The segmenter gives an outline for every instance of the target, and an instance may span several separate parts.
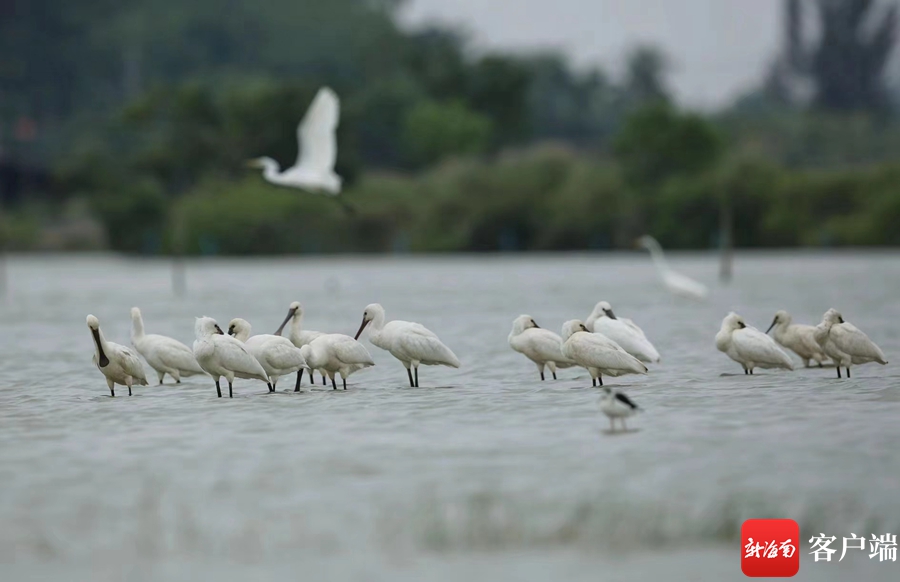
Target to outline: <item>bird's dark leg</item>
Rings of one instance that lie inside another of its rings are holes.
[[[418,367],[416,367],[414,372],[415,382],[415,387],[419,387],[418,372]]]
[[[270,393],[274,392],[275,391],[273,386],[271,382],[268,382],[267,385]]]
[[[218,397],[221,398],[222,396],[222,394],[220,386],[220,382],[217,378],[217,380],[215,380],[215,384],[217,392]]]
[[[415,384],[413,379],[412,372],[410,368],[407,368],[408,375],[410,384],[410,387],[415,387]]]
[[[540,377],[543,382],[545,379],[544,373],[542,370],[540,373]]]
[[[301,381],[304,370],[302,367],[298,372],[297,375],[295,387],[295,392],[299,392],[301,387]],[[310,372],[311,376],[312,372]]]
[[[131,385],[128,385],[129,395],[130,396],[132,396],[132,389]]]
[[[176,379],[176,384],[180,384],[181,382],[180,378],[178,379]]]
[[[325,373],[324,375],[323,373],[322,378],[323,386],[327,386],[327,381]]]
[[[752,368],[750,368],[749,373],[750,375],[754,375],[752,374],[754,373]]]
[[[597,378],[599,386],[603,386],[602,377],[601,375],[598,375],[598,378]]]
[[[596,387],[597,386],[596,379],[592,377],[592,387]]]
[[[852,377],[850,375],[850,368],[848,367],[846,367],[846,377],[848,378]]]
[[[233,386],[231,381],[229,381],[229,398],[233,398]]]
[[[345,378],[342,376],[343,389],[346,390],[347,390],[346,378]]]
[[[555,370],[554,372],[553,370],[552,375],[554,380],[558,379],[557,378]]]
[[[110,386],[111,397],[115,397],[114,386]]]
[[[748,375],[749,373],[748,369],[746,368],[744,368],[744,371],[745,375]]]
[[[333,376],[331,379],[333,390],[336,390],[336,384]]]
[[[837,376],[840,380],[841,376],[842,378],[841,373],[840,367],[839,363],[836,367],[837,371]]]

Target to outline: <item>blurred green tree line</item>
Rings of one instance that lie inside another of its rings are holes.
[[[346,251],[537,250],[627,247],[642,231],[652,232],[667,246],[705,249],[717,243],[719,205],[727,198],[734,208],[735,243],[742,246],[898,244],[889,219],[899,214],[900,194],[892,183],[900,134],[886,106],[881,45],[893,43],[893,12],[885,15],[873,38],[854,36],[873,76],[856,102],[822,97],[848,89],[833,86],[837,72],[812,65],[837,42],[853,45],[839,29],[804,53],[788,22],[787,44],[800,72],[817,78],[818,96],[804,105],[785,92],[784,60],[777,62],[767,83],[719,114],[706,117],[678,110],[666,85],[667,57],[649,46],[631,52],[622,78],[613,78],[600,69],[576,70],[559,54],[472,54],[463,35],[441,26],[411,31],[396,24],[401,0],[269,0],[121,1],[0,0],[0,144],[7,156],[50,163],[55,180],[39,200],[12,211],[19,246],[29,246],[26,224],[83,200],[104,225],[110,247],[127,252],[171,252],[179,239],[191,253],[278,253]],[[287,165],[296,157],[295,127],[319,86],[331,85],[342,98],[337,171],[345,178],[345,195],[360,212],[348,217],[333,200],[269,186],[242,165],[247,158],[266,154]],[[37,139],[15,141],[9,129],[24,116],[37,122]],[[786,0],[788,15],[798,7]]]

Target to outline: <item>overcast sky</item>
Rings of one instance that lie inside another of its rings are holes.
[[[638,43],[652,43],[664,49],[674,60],[671,84],[684,104],[706,108],[724,105],[736,95],[758,83],[779,46],[781,23],[781,0],[410,0],[403,20],[414,25],[435,20],[461,25],[471,33],[477,47],[515,49],[556,48],[570,55],[577,64],[598,63],[613,71],[618,71],[627,49]]]

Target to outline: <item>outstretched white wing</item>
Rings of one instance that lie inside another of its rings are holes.
[[[336,131],[339,121],[339,100],[336,94],[328,87],[322,87],[318,92],[299,125],[297,131],[299,151],[296,165],[289,171],[294,172],[300,171],[314,175],[326,175],[332,173],[335,165],[337,154]]]

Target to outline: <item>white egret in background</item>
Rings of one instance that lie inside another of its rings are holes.
[[[610,428],[611,432],[615,432],[615,420],[618,419],[621,423],[623,430],[627,430],[625,419],[643,410],[636,404],[625,394],[610,387],[603,387],[603,394],[599,401],[599,409],[610,419]]]
[[[302,305],[299,302],[295,301],[290,304],[286,318],[274,333],[275,337],[281,335],[286,325],[290,322],[290,326],[287,338],[299,349],[310,343],[315,339],[325,334],[321,332],[301,329],[304,312]],[[314,384],[313,371],[316,368],[311,367],[309,373],[310,379],[310,383]],[[326,375],[323,370],[319,370],[322,376],[323,385],[326,385]],[[298,385],[303,372],[302,369],[298,373]]]
[[[790,357],[778,346],[772,338],[755,328],[746,325],[742,317],[732,311],[723,319],[720,330],[716,335],[715,342],[718,349],[727,355],[733,360],[741,364],[745,374],[753,374],[753,369],[757,367],[766,369],[779,368],[793,370],[793,364]]]
[[[170,337],[154,334],[146,334],[140,308],[134,307],[131,309],[132,323],[132,329],[131,336],[132,344],[138,352],[158,374],[159,384],[163,384],[165,374],[169,374],[177,383],[181,383],[181,376],[186,377],[205,374],[197,362],[191,349],[182,343]]]
[[[587,369],[592,379],[592,385],[596,386],[598,382],[602,386],[602,375],[617,376],[628,374],[646,374],[649,369],[636,358],[629,354],[613,341],[602,335],[589,332],[581,320],[569,320],[563,326],[561,336],[563,341],[562,350],[563,355]]]
[[[804,367],[809,367],[810,360],[815,360],[820,368],[827,357],[815,338],[815,327],[810,325],[793,324],[791,315],[786,310],[779,310],[775,315],[772,323],[766,331],[767,334],[774,329],[773,336],[777,343],[797,354],[802,360]]]
[[[647,363],[657,363],[661,360],[659,354],[653,345],[646,337],[642,329],[629,319],[617,317],[608,302],[602,301],[597,303],[593,311],[584,323],[586,328],[590,331],[604,335],[615,342],[627,352],[641,361]]]
[[[352,337],[342,334],[323,334],[299,349],[310,367],[323,371],[331,380],[333,387],[336,391],[335,375],[340,375],[344,390],[347,389],[347,378],[353,373],[361,369],[376,365],[365,346]]]
[[[369,325],[369,339],[372,344],[389,352],[403,364],[407,370],[411,387],[418,387],[418,365],[442,365],[459,369],[460,362],[454,353],[440,341],[437,335],[418,323],[396,320],[385,323],[385,310],[380,304],[370,304],[364,311],[363,319],[354,339],[358,339],[365,329]]]
[[[228,382],[229,388],[229,397],[233,398],[233,378],[257,379],[269,384],[269,378],[264,368],[248,350],[244,344],[233,337],[225,335],[215,320],[205,316],[196,319],[195,326],[196,339],[193,345],[193,352],[202,369],[213,377],[217,391],[218,397],[221,398],[220,378],[224,376]]]
[[[850,323],[845,321],[840,313],[832,308],[825,313],[822,321],[815,329],[815,338],[826,354],[833,359],[837,368],[837,376],[841,377],[840,367],[845,366],[847,378],[850,378],[850,366],[874,362],[884,365],[888,363],[882,350],[863,332]]]
[[[269,334],[260,334],[251,336],[252,329],[250,323],[240,318],[234,318],[229,325],[228,334],[244,344],[248,350],[264,368],[269,378],[269,391],[274,393],[279,377],[297,372],[297,377],[294,391],[299,393],[302,370],[307,367],[305,360],[300,351],[289,339],[280,336]]]
[[[521,315],[514,320],[511,332],[508,337],[509,345],[513,350],[522,354],[537,365],[541,380],[545,379],[544,372],[545,366],[550,369],[553,379],[557,379],[556,368],[567,368],[575,366],[574,362],[561,353],[562,341],[560,336],[549,330],[540,328],[532,317],[528,315]]]
[[[705,285],[671,269],[667,263],[660,245],[654,238],[648,235],[644,235],[638,239],[637,244],[641,247],[647,249],[650,253],[658,274],[666,288],[673,294],[692,299],[703,300],[708,296],[708,290]]]
[[[131,397],[133,385],[148,385],[143,365],[138,355],[126,347],[106,340],[100,328],[99,320],[93,315],[88,315],[86,321],[93,337],[95,350],[92,360],[105,377],[112,397],[116,396],[114,389],[115,384],[127,386]]]

